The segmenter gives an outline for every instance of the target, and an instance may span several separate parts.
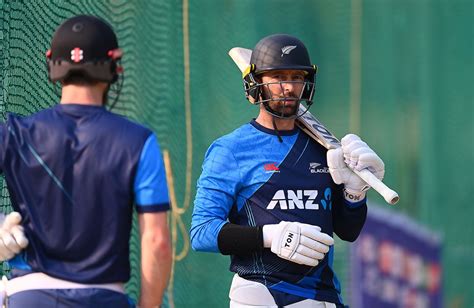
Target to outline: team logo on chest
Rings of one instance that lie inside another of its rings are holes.
[[[328,167],[321,167],[321,164],[319,163],[314,162],[310,162],[309,167],[310,173],[329,173],[329,171]]]
[[[279,167],[275,164],[277,163],[268,163],[264,165],[264,169],[266,173],[279,173],[280,171]]]
[[[274,195],[272,199],[268,205],[266,209],[270,210],[274,209],[278,207],[282,210],[300,209],[319,210],[319,204],[315,203],[316,198],[318,194],[318,190],[278,190]]]

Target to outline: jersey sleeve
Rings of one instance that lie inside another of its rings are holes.
[[[136,208],[138,213],[157,212],[169,210],[170,207],[169,202],[168,189],[166,179],[166,175],[163,160],[158,142],[155,135],[151,134],[146,141],[142,150],[134,183],[134,187]]]
[[[366,220],[367,212],[366,198],[360,201],[353,203],[348,201],[344,198],[343,185],[338,185],[335,196],[335,204],[333,212],[333,222],[334,232],[343,240],[351,242],[356,240],[360,233]]]
[[[190,232],[192,248],[199,251],[215,252],[219,252],[218,243],[218,236],[221,229],[227,221],[229,213],[235,201],[238,188],[241,179],[237,162],[231,150],[218,142],[215,142],[209,149],[206,154],[202,169],[202,173],[198,181],[197,190],[192,218],[192,223]]]

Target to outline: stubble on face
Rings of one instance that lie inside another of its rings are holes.
[[[294,99],[296,100],[275,101],[270,101],[269,104],[270,108],[276,112],[278,114],[282,114],[280,115],[286,117],[288,116],[292,116],[296,114],[298,106],[297,98]]]

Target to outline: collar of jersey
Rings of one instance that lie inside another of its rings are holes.
[[[272,129],[267,128],[258,123],[257,123],[255,119],[254,119],[249,123],[253,126],[260,131],[264,132],[265,133],[273,135],[277,135],[276,131]],[[298,134],[299,128],[295,126],[294,129],[290,130],[278,130],[279,134],[282,136],[290,136]]]
[[[76,103],[65,103],[61,104],[62,103],[55,105],[60,108],[73,109],[103,109],[106,107],[97,105],[92,105]]]
[[[54,107],[56,108],[65,111],[79,111],[77,112],[84,111],[102,110],[106,110],[104,106],[93,105],[89,105],[72,103],[67,103],[69,104],[58,104]]]

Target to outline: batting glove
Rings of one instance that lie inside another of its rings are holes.
[[[1,224],[0,231],[0,261],[8,260],[12,258],[28,245],[28,241],[24,233],[23,227],[20,224],[22,217],[18,212],[12,212],[6,216]]]
[[[335,184],[344,184],[345,194],[345,198],[350,202],[356,202],[362,200],[365,196],[367,190],[371,187],[351,170],[361,171],[366,168],[382,181],[385,171],[383,162],[380,158],[371,148],[356,135],[352,134],[347,134],[341,141],[341,148],[332,149],[327,152],[327,159],[329,170]]]
[[[313,267],[318,265],[319,261],[323,259],[329,250],[329,246],[334,244],[333,238],[322,232],[320,227],[296,222],[291,222],[283,221],[278,224],[263,225],[264,248],[271,248],[271,251],[280,257],[295,263],[311,266]]]

